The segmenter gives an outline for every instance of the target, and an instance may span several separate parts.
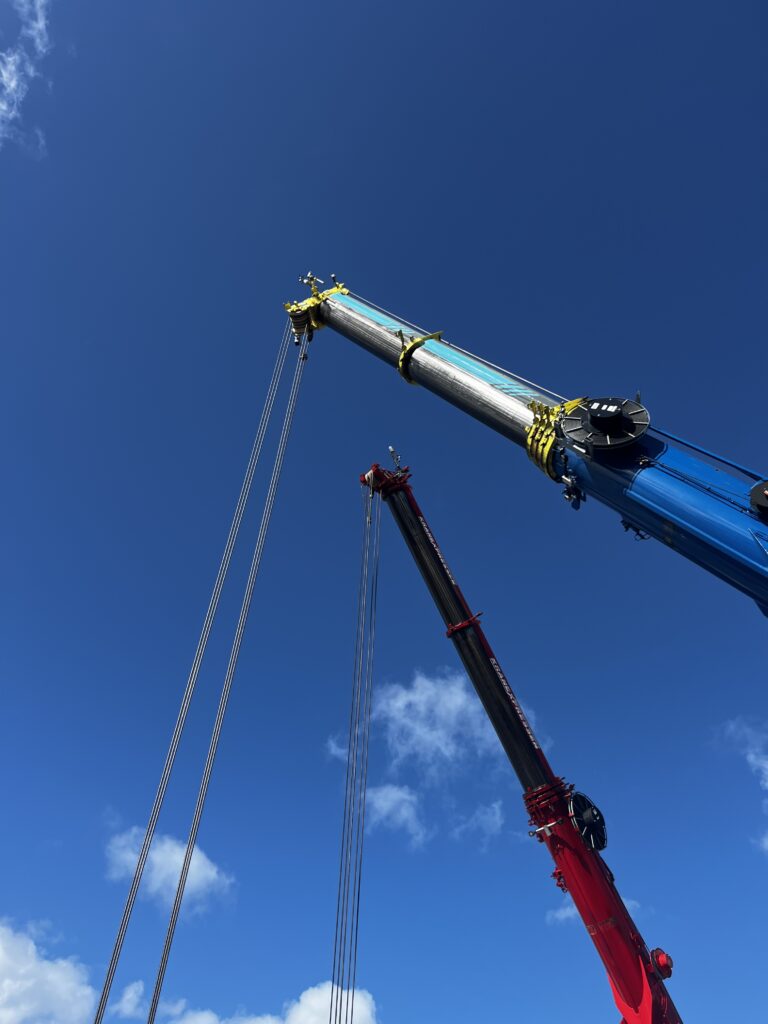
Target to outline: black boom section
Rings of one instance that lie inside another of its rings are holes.
[[[488,643],[483,631],[470,609],[453,577],[405,479],[378,469],[388,481],[380,489],[426,583],[469,677],[512,765],[525,791],[552,783],[555,777],[511,688]]]

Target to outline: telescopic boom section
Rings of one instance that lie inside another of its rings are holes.
[[[594,395],[567,400],[446,340],[440,331],[428,333],[356,296],[339,283],[321,293],[318,280],[308,274],[311,296],[286,306],[297,338],[327,326],[395,369],[409,385],[420,385],[525,449],[532,463],[563,488],[563,495],[575,510],[589,497],[617,512],[623,528],[639,539],[653,537],[753,598],[768,616],[768,477],[673,436],[650,422],[650,414],[639,399]],[[508,337],[510,319],[502,301],[482,323]],[[738,416],[738,401],[722,407]],[[467,303],[477,302],[474,294],[468,293]]]
[[[533,836],[546,845],[555,863],[554,880],[562,892],[569,892],[606,969],[616,1003],[625,1024],[683,1024],[663,982],[672,973],[672,960],[661,948],[649,951],[615,886],[613,876],[598,851],[606,846],[605,822],[595,805],[554,773],[480,625],[457,584],[408,483],[410,476],[406,468],[391,472],[375,464],[360,480],[385,500],[426,583],[458,653],[523,788]],[[583,1019],[580,1010],[573,1023],[580,1024]]]

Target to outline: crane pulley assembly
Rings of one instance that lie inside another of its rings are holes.
[[[546,846],[555,864],[553,876],[559,888],[570,894],[605,967],[623,1024],[683,1024],[664,983],[672,974],[672,958],[661,949],[649,950],[615,886],[614,877],[599,853],[608,845],[604,818],[594,803],[555,774],[480,625],[479,616],[473,614],[412,492],[407,467],[389,471],[376,464],[360,478],[362,483],[385,501],[429,590],[459,656],[523,788],[531,826],[531,834]]]
[[[429,333],[355,295],[334,279],[333,287],[320,292],[318,279],[309,273],[303,280],[312,289],[309,298],[285,305],[297,336],[328,326],[395,368],[408,383],[421,385],[524,448],[533,462],[553,480],[564,485],[564,495],[575,509],[589,496],[616,511],[625,527],[639,537],[654,537],[755,600],[763,613],[768,614],[768,478],[650,424],[650,415],[638,399],[594,396],[568,400],[446,341],[441,332]]]

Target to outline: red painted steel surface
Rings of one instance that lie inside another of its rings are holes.
[[[615,886],[613,875],[598,852],[589,846],[570,817],[568,802],[573,787],[554,774],[521,711],[519,715],[531,739],[531,749],[551,779],[548,784],[524,790],[524,801],[537,839],[547,847],[555,864],[553,876],[559,888],[569,893],[606,969],[616,1005],[622,1015],[623,1024],[683,1024],[664,983],[672,972],[672,958],[661,949],[649,950]],[[492,665],[499,666],[482,628],[448,569],[445,560],[408,483],[410,476],[406,469],[393,474],[374,463],[369,473],[361,475],[360,482],[380,492],[384,500],[401,491],[415,515],[466,614],[464,620],[449,628],[448,635],[455,640],[457,632],[473,629]],[[518,702],[509,691],[516,707]]]

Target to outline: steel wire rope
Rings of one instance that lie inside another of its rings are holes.
[[[363,538],[357,608],[356,635],[353,668],[353,681],[350,705],[345,792],[339,860],[339,879],[337,895],[336,921],[329,1021],[339,1020],[341,994],[339,982],[343,969],[342,965],[345,957],[344,924],[345,920],[345,895],[348,885],[348,837],[351,817],[353,813],[353,783],[356,760],[356,725],[359,713],[360,671],[364,630],[364,610],[367,597],[367,577],[369,562],[371,493],[363,493]]]
[[[349,1013],[348,1024],[353,1024],[356,984],[363,860],[371,719],[373,703],[373,683],[379,562],[380,552],[381,496],[378,492],[374,497],[374,536],[372,558],[372,577],[370,593],[366,675],[364,701],[363,749],[361,756],[361,788],[358,828],[358,847],[353,890],[353,937],[350,943],[351,950],[348,995]]]
[[[341,946],[342,952],[337,996],[338,1002],[337,1021],[341,1021],[345,997],[344,979],[349,977],[347,972],[350,923],[350,894],[354,857],[354,841],[356,834],[356,824],[359,818],[359,787],[360,783],[359,752],[360,744],[364,669],[366,662],[366,610],[368,598],[368,580],[370,572],[370,539],[371,521],[369,517],[369,539],[366,550],[365,587],[364,598],[360,611],[361,640],[358,663],[356,667],[356,693],[355,716],[351,747],[352,767],[349,808],[344,853],[345,873],[343,891]]]
[[[373,542],[370,555],[371,584],[368,593],[368,608],[366,641],[364,647],[365,663],[361,677],[361,723],[358,742],[360,746],[357,790],[353,811],[354,847],[351,851],[350,871],[352,875],[350,884],[349,919],[349,934],[345,958],[344,973],[347,983],[345,990],[342,978],[341,990],[343,994],[345,1024],[351,1020],[354,1009],[354,983],[353,976],[356,966],[357,938],[362,862],[362,846],[365,812],[365,800],[367,785],[367,757],[370,722],[370,704],[372,673],[373,627],[375,620],[375,594],[378,560],[378,540],[377,531],[380,520],[378,516],[380,499],[374,495],[372,511]]]
[[[346,972],[350,875],[352,859],[352,840],[356,815],[358,771],[358,754],[363,668],[365,660],[366,611],[368,596],[368,583],[370,567],[370,553],[372,498],[370,492],[365,500],[365,530],[362,565],[361,590],[358,603],[358,628],[356,644],[348,755],[347,791],[345,797],[345,810],[340,859],[342,874],[340,895],[339,934],[339,956],[334,977],[335,987],[332,991],[336,1001],[335,1021],[340,1021],[344,996],[344,979]]]
[[[247,619],[273,508],[307,355],[307,337],[303,334],[300,343],[298,360],[292,383],[269,486],[230,654],[202,776],[184,856],[149,1009],[147,1024],[154,1024],[171,949],[204,807]]]
[[[341,992],[338,982],[342,972],[342,960],[345,952],[344,931],[344,894],[348,885],[348,873],[349,861],[346,854],[353,803],[353,783],[356,761],[356,745],[364,639],[365,631],[365,611],[367,600],[371,525],[372,491],[363,491],[363,536],[357,604],[357,616],[351,693],[344,803],[340,844],[339,873],[333,955],[331,997],[329,1009],[329,1024],[339,1019]]]
[[[279,386],[291,337],[291,324],[287,321],[279,347],[270,383],[238,499],[231,523],[193,660],[147,825],[109,963],[93,1024],[102,1024],[115,974],[158,820],[164,800],[202,662],[248,499]]]
[[[347,765],[347,774],[341,842],[331,994],[329,1017],[330,1024],[347,1024],[353,1019],[359,924],[359,918],[369,741],[372,703],[373,655],[375,613],[380,535],[380,498],[369,491],[364,497],[364,534],[358,602],[358,609]]]

